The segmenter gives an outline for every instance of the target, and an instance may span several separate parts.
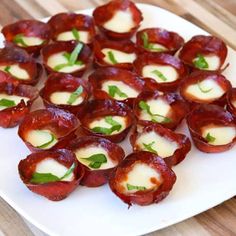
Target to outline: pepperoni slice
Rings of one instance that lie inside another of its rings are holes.
[[[171,32],[161,28],[147,28],[137,32],[136,37],[136,43],[140,53],[148,52],[157,53],[164,52],[173,55],[182,47],[184,43],[184,39],[178,34],[174,32]]]
[[[86,81],[68,74],[56,73],[52,73],[48,78],[43,89],[40,91],[40,95],[42,98],[46,107],[54,107],[62,109],[67,110],[75,114],[80,111],[80,110],[87,102],[89,98],[90,94],[90,87]]]
[[[96,25],[102,33],[104,33],[107,37],[118,40],[123,39],[127,39],[131,37],[136,31],[139,27],[141,22],[143,19],[141,11],[138,9],[134,3],[128,0],[115,0],[103,5],[98,7],[94,10],[93,14],[94,20]]]
[[[227,109],[232,113],[236,120],[236,88],[233,88],[228,92],[227,97]]]
[[[162,53],[155,54],[151,53],[147,53],[139,56],[134,62],[134,69],[137,73],[139,75],[144,78],[146,83],[147,87],[153,90],[157,90],[165,92],[172,92],[177,90],[180,84],[183,79],[188,73],[187,69],[181,61],[177,58],[171,55]]]
[[[52,37],[54,41],[62,41],[77,40],[86,44],[91,44],[94,36],[95,36],[95,30],[94,23],[92,17],[88,16],[89,15],[78,14],[70,12],[71,13],[60,13],[53,16],[52,16],[48,22],[52,30]]]
[[[111,141],[116,143],[120,142],[124,140],[132,126],[134,121],[134,116],[133,118],[132,110],[126,105],[124,103],[113,100],[105,100],[95,100],[89,101],[80,114],[77,115],[81,123],[81,127],[83,132],[87,134],[105,138]]]
[[[39,151],[66,147],[66,146],[71,139],[75,138],[75,132],[79,125],[78,119],[72,114],[66,111],[60,109],[54,108],[50,108],[46,109],[42,109],[34,111],[27,115],[19,127],[18,133],[20,137],[25,143],[28,148],[33,152]]]
[[[31,154],[25,159],[21,160],[18,166],[19,174],[21,179],[30,191],[43,196],[53,201],[59,201],[65,199],[71,192],[75,190],[78,186],[84,174],[84,169],[77,161],[74,154],[70,151],[65,149],[57,149],[59,150],[40,152]],[[59,167],[63,171],[62,175],[58,176],[51,172],[54,172],[58,174],[58,169],[56,170],[54,169]],[[51,171],[45,174],[46,170]],[[45,168],[42,171],[42,165]],[[41,168],[39,167],[41,164]]]
[[[89,187],[97,187],[106,184],[112,172],[117,166],[124,158],[125,154],[122,148],[106,139],[92,136],[84,136],[71,141],[68,148],[74,152],[79,162],[83,165],[85,170],[85,174],[80,184]]]
[[[203,104],[193,110],[187,117],[187,121],[188,127],[194,143],[197,148],[201,151],[209,153],[213,153],[222,152],[227,150],[233,147],[236,142],[236,126],[232,114],[225,110],[221,107],[214,105]]]
[[[132,204],[145,205],[149,205],[153,203],[157,203],[164,199],[168,195],[172,188],[176,180],[176,176],[174,172],[168,167],[162,158],[153,153],[147,152],[139,152],[133,153],[127,156],[113,173],[111,177],[109,182],[111,190],[124,202],[131,206]]]
[[[132,107],[133,106],[134,98],[140,94],[144,88],[144,81],[138,76],[136,74],[129,71],[113,67],[109,67],[105,68],[101,68],[94,71],[89,77],[89,81],[92,85],[93,95],[96,99],[112,99],[123,102]]]
[[[184,159],[191,148],[191,142],[187,136],[179,133],[176,133],[166,128],[165,128],[158,124],[153,123],[147,126],[143,126],[139,123],[134,132],[130,137],[130,141],[134,151],[147,151],[152,152],[160,156],[170,167],[179,163],[184,160]]]
[[[154,123],[158,123],[164,127],[174,130],[178,126],[188,113],[189,109],[188,105],[179,95],[175,93],[163,94],[162,95],[157,91],[144,91],[135,99],[134,104],[134,111],[135,115],[139,121],[145,125]]]
[[[48,44],[51,38],[51,28],[45,23],[35,20],[21,20],[11,24],[7,25],[3,27],[1,32],[2,32],[7,42],[12,42],[16,44],[18,46],[25,49],[28,53],[33,54],[36,56],[38,55],[42,47]]]

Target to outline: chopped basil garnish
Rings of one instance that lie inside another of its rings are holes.
[[[201,92],[206,93],[210,92],[213,88],[206,89],[202,88],[201,83],[199,80],[197,84],[198,85],[198,89],[199,88]]]
[[[79,31],[75,28],[73,28],[72,31],[72,33],[74,37],[78,42],[80,39]]]
[[[120,131],[121,127],[122,128],[121,124],[120,124],[111,117],[113,116],[108,116],[106,117],[105,118],[105,122],[111,125],[111,127],[110,128],[100,127],[96,127],[92,128],[92,132],[93,131],[97,133],[100,133],[108,135],[112,134],[115,131]]]
[[[29,45],[26,44],[23,39],[24,35],[22,34],[18,34],[14,37],[13,41],[14,43],[19,44],[24,47],[28,47]]]
[[[207,132],[207,136],[205,138],[209,144],[210,143],[211,143],[215,141],[217,139],[214,137],[210,135],[212,134],[208,133]]]
[[[56,140],[56,137],[53,135],[55,134],[49,133],[51,137],[51,139],[47,142],[39,146],[36,147],[38,148],[45,149],[46,148]],[[44,132],[47,133],[44,131],[40,131],[40,130],[37,132]]]
[[[10,69],[12,68],[10,66],[6,66],[4,69],[4,71],[10,74],[11,74]]]
[[[80,158],[82,159],[90,162],[89,167],[96,169],[100,168],[102,164],[107,163],[107,159],[105,155],[103,154],[95,154],[87,158]]]
[[[143,41],[143,47],[146,49],[150,49],[148,50],[160,52],[164,51],[164,49],[160,48],[155,48],[155,44],[151,43],[149,43],[149,41],[148,34],[145,32],[144,32],[141,37]]]
[[[157,154],[157,151],[156,150],[152,148],[153,144],[155,144],[155,141],[152,142],[148,144],[142,143],[145,149],[149,151],[150,152]]]
[[[11,100],[3,98],[4,99],[0,99],[0,106],[7,107],[11,107],[16,106],[16,104],[14,100]]]
[[[168,123],[173,121],[170,118],[163,116],[159,114],[154,114],[152,113],[149,105],[144,101],[140,101],[139,104],[139,108],[142,109],[142,110],[147,112],[151,117],[151,121],[159,123]],[[158,117],[163,119],[162,121],[158,121],[157,118]]]
[[[115,57],[112,51],[108,51],[108,55],[109,59],[113,64],[117,64],[118,62]]]
[[[114,85],[110,85],[109,87],[108,85],[108,91],[110,96],[114,98],[115,96],[116,93],[119,97],[123,98],[127,98],[128,97],[127,94],[123,93],[118,87]]]
[[[80,85],[70,96],[67,102],[67,104],[72,105],[76,100],[82,93],[83,91],[83,87]]]
[[[157,70],[152,71],[151,73],[155,74],[155,75],[163,81],[167,81],[167,79],[164,75],[163,73],[156,69]]]
[[[146,190],[146,187],[142,186],[136,186],[129,184],[126,185],[128,190],[140,190],[138,191],[142,190],[140,191]]]
[[[74,162],[70,168],[69,168],[65,174],[65,175],[60,178],[50,173],[41,173],[35,172],[32,177],[30,181],[31,183],[38,184],[42,184],[52,182],[60,181],[66,178],[67,177],[74,171],[75,167],[75,163]]]
[[[209,66],[203,55],[199,54],[198,53],[196,60],[195,58],[193,62],[195,66],[196,67],[200,69],[205,69],[209,68]]]
[[[83,44],[79,43],[77,45],[71,53],[69,53],[67,52],[62,55],[67,59],[68,62],[66,63],[60,64],[56,66],[53,68],[55,71],[59,71],[65,67],[70,66],[77,65],[81,65],[84,63],[81,61],[77,60],[78,56],[80,53],[83,47]]]

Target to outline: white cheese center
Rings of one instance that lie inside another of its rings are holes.
[[[211,55],[207,56],[203,55],[204,58],[208,65],[208,68],[202,68],[202,70],[218,70],[220,66],[220,59],[219,57],[215,55]],[[194,62],[196,60],[198,60],[198,58],[194,58],[193,61]]]
[[[68,92],[55,92],[51,94],[50,99],[52,103],[59,105],[73,105],[73,106],[81,104],[83,102],[83,98],[80,96],[77,97],[75,101],[71,104],[68,103],[69,100],[72,93]]]
[[[14,101],[16,105],[14,106],[16,106],[22,101],[20,100],[24,100],[24,101],[26,104],[28,100],[29,102],[29,98],[15,95],[1,94],[0,95],[0,100],[5,99],[12,101]],[[5,109],[8,107],[2,106],[0,104],[0,111]]]
[[[170,50],[163,45],[158,43],[150,43],[152,44],[152,48],[150,48],[147,50],[154,52],[164,52]]]
[[[5,66],[0,66],[0,70],[6,73],[10,73],[10,74],[18,79],[25,80],[31,79],[30,78],[28,72],[24,69],[23,69],[18,65],[20,64],[15,64],[11,65]],[[7,68],[5,67],[9,67],[8,71],[4,70]]]
[[[65,31],[67,32],[63,32],[59,34],[58,33],[57,40],[60,41],[65,41],[76,40],[76,39],[73,33],[71,32],[73,31]],[[85,44],[89,43],[89,33],[86,31],[78,31],[79,37],[79,41],[85,43]]]
[[[131,11],[132,10],[128,9],[124,11],[120,10],[116,11],[112,18],[103,24],[103,27],[108,30],[119,33],[124,33],[129,32],[134,26],[135,28],[135,24],[133,20],[133,16]]]
[[[22,40],[24,41],[27,46],[35,46],[43,44],[44,40],[38,37],[22,36]],[[25,46],[20,43],[20,42],[16,44],[19,44],[17,45],[23,46]]]

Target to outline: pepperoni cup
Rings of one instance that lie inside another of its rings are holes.
[[[209,153],[213,153],[222,152],[228,150],[233,147],[236,142],[236,125],[233,116],[227,111],[223,108],[215,105],[206,105],[204,104],[194,109],[187,117],[187,122],[193,141],[195,145],[200,151]]]
[[[157,90],[156,92],[150,91],[144,91],[135,99],[134,104],[134,113],[141,124],[146,125],[154,123],[158,123],[164,127],[174,130],[178,126],[188,113],[189,109],[188,105],[179,95],[175,93],[163,94],[161,95]]]
[[[93,44],[94,50],[94,63],[96,67],[103,67],[112,66],[124,69],[132,70],[133,68],[133,63],[136,58],[136,49],[135,45],[132,41],[128,40],[118,41],[113,41],[107,39],[107,38],[100,36],[96,36]]]
[[[93,38],[95,34],[95,29],[93,20],[91,16],[80,14],[73,13],[69,12],[71,13],[60,13],[55,15],[51,17],[48,23],[52,30],[52,37],[54,41],[64,41],[77,40],[86,44],[88,44],[92,43]]]
[[[89,81],[92,85],[93,95],[96,99],[112,99],[122,101],[128,105],[133,106],[134,98],[140,94],[144,88],[144,81],[139,78],[136,74],[125,70],[113,67],[109,67],[103,68],[98,69],[89,76]]]
[[[147,53],[149,54],[144,54],[139,56],[134,62],[134,69],[137,73],[139,75],[144,78],[146,83],[147,87],[153,90],[157,90],[165,92],[172,92],[177,90],[180,84],[183,79],[188,73],[188,71],[182,62],[177,58],[171,55],[162,53],[155,54],[151,53]]]
[[[43,196],[53,201],[59,201],[64,199],[73,191],[74,191],[79,184],[84,174],[84,169],[77,161],[74,154],[70,151],[65,149],[59,149],[54,151],[48,151],[30,154],[26,159],[21,160],[18,166],[19,173],[20,177],[29,190],[35,193]]]
[[[51,37],[51,30],[49,26],[45,23],[35,20],[21,20],[12,24],[6,25],[8,26],[3,27],[2,32],[7,42],[12,42],[19,47],[24,48],[27,52],[31,54],[38,55],[42,47],[46,45],[50,41]]]
[[[52,73],[54,74],[49,75],[44,87],[40,92],[40,96],[41,96],[46,107],[54,107],[67,110],[75,114],[75,113],[79,112],[81,108],[85,105],[90,95],[90,89],[88,84],[86,81],[68,74],[56,73]]]
[[[42,49],[41,54],[42,52],[43,63],[48,73],[53,73],[57,72],[71,74],[75,76],[82,76],[86,69],[87,69],[91,54],[91,50],[90,49],[87,45],[82,43],[78,43],[77,41],[67,41],[65,42],[55,42],[52,44],[46,46]]]
[[[78,116],[81,123],[81,127],[83,132],[87,134],[105,138],[113,142],[117,143],[122,141],[127,135],[133,124],[134,120],[133,116],[132,111],[128,106],[121,102],[116,101],[106,99],[108,100],[95,100],[89,101],[82,111]]]
[[[184,39],[178,34],[174,32],[171,32],[161,28],[147,28],[137,32],[136,37],[136,44],[138,48],[140,53],[148,52],[157,53],[164,52],[173,55],[182,47],[184,43]]]
[[[141,22],[143,19],[141,11],[138,9],[134,3],[128,0],[115,0],[96,8],[93,13],[94,20],[96,25],[99,29],[102,32],[108,37],[116,40],[127,39],[131,37],[136,31],[139,27]]]
[[[129,155],[124,160],[113,173],[109,181],[110,187],[113,192],[124,202],[131,206],[132,204],[145,205],[149,205],[153,203],[157,203],[164,199],[168,195],[172,188],[176,180],[176,176],[174,172],[168,167],[162,158],[153,153],[147,152],[137,152]]]
[[[117,166],[124,158],[125,154],[122,148],[106,139],[92,136],[84,136],[72,141],[69,145],[69,149],[71,149],[75,154],[79,162],[83,165],[85,170],[85,174],[80,184],[89,187],[97,187],[106,184],[112,172]]]
[[[236,120],[236,88],[233,88],[228,92],[227,97],[227,109],[232,113]]]
[[[67,145],[70,140],[76,137],[75,132],[79,125],[78,119],[72,114],[66,111],[60,109],[54,108],[50,108],[46,109],[42,109],[34,111],[27,115],[19,127],[18,133],[20,137],[25,143],[28,148],[33,152],[46,150],[50,150],[59,148],[63,148]]]
[[[187,154],[191,148],[191,143],[188,137],[184,135],[179,133],[175,133],[172,131],[157,124],[153,124],[146,126],[138,125],[134,133],[130,137],[130,141],[134,151],[148,151],[156,154],[163,158],[167,165],[171,167],[171,166],[176,165],[182,161],[183,161]]]
[[[38,90],[28,85],[23,85],[18,83],[9,75],[5,73],[0,71],[0,126],[6,128],[10,128],[15,126],[22,122],[24,118],[30,111],[31,106],[33,102],[38,96]]]

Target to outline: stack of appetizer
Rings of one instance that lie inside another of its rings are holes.
[[[209,153],[226,151],[236,143],[236,88],[232,88],[231,84],[221,73],[227,66],[223,67],[227,54],[227,48],[224,42],[214,36],[196,35],[187,42],[178,34],[155,26],[138,31],[143,19],[141,11],[130,0],[114,0],[104,5],[96,8],[91,16],[73,13],[61,13],[51,17],[46,24],[36,20],[23,20],[3,27],[2,32],[5,38],[5,47],[0,50],[0,126],[7,128],[19,125],[18,135],[33,153],[19,162],[19,174],[25,185],[32,191],[54,201],[62,200],[80,185],[96,187],[109,183],[111,190],[128,205],[136,204],[145,205],[159,202],[168,195],[176,180],[176,176],[171,168],[183,161],[192,147],[188,136],[174,132],[185,118],[194,144],[200,151]],[[31,105],[39,95],[43,101],[44,108],[30,112]],[[128,138],[133,149],[133,153],[127,153],[117,144]],[[34,87],[43,77],[47,78],[40,92]],[[87,71],[91,72],[88,78],[82,75]]]

